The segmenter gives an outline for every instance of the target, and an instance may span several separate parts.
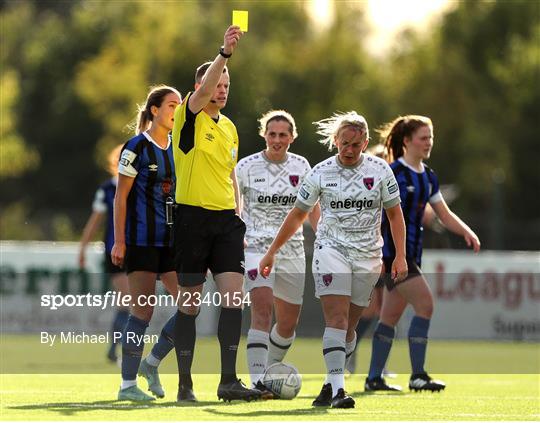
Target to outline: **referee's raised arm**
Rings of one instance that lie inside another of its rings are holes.
[[[211,100],[227,62],[227,60],[233,53],[237,45],[239,40],[243,33],[238,26],[230,26],[224,34],[224,44],[220,49],[218,54],[206,72],[204,77],[201,82],[196,82],[195,87],[196,91],[190,96],[188,106],[190,111],[195,114],[201,111]]]
[[[217,392],[218,398],[228,401],[238,399],[249,401],[260,398],[262,392],[247,387],[238,379],[236,371],[237,354],[241,331],[244,296],[242,289],[245,269],[244,239],[247,226],[236,213],[237,205],[234,172],[238,157],[239,142],[237,130],[233,122],[220,112],[226,107],[230,86],[230,77],[226,64],[235,49],[242,34],[238,26],[230,26],[224,34],[224,43],[215,59],[198,66],[195,72],[195,91],[187,95],[185,100],[175,111],[172,137],[177,184],[175,197],[177,205],[175,227],[176,263],[181,295],[174,332],[174,340],[179,373],[178,401],[196,401],[191,371],[195,347],[196,331],[195,320],[202,304],[196,300],[201,297],[208,270],[212,272],[213,278],[218,288],[215,306],[220,308],[218,328],[218,337],[221,353],[221,377]]]

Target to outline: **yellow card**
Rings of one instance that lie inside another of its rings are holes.
[[[246,32],[248,31],[248,11],[233,10],[232,25],[239,26],[241,31]]]

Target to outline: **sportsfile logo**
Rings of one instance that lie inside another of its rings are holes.
[[[284,206],[292,204],[296,201],[297,197],[291,194],[289,195],[279,195],[275,194],[271,196],[269,195],[260,195],[257,197],[257,201],[262,204],[279,204]]]
[[[348,198],[344,200],[332,200],[330,203],[330,207],[334,209],[355,209],[359,211],[363,209],[369,208],[373,208],[373,200],[369,200],[365,198],[360,200],[357,200]]]

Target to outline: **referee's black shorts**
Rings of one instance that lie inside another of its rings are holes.
[[[175,255],[176,269],[178,273],[180,286],[195,286],[205,282],[208,268],[214,275],[225,272],[232,272],[244,274],[244,239],[246,227],[242,219],[232,210],[210,210],[199,207],[178,204],[176,209],[175,230]]]
[[[409,280],[419,275],[423,275],[420,266],[416,263],[415,259],[407,257],[406,260],[408,268],[408,274],[406,278],[396,284],[392,279],[391,274],[391,267],[394,260],[394,256],[389,258],[385,257],[383,259],[384,271],[381,275],[378,284],[382,279],[388,291],[392,291],[396,286],[396,285],[404,283]]]

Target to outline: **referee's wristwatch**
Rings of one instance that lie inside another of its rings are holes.
[[[223,57],[228,59],[229,58],[232,56],[232,53],[229,54],[225,53],[224,48],[224,46],[221,46],[219,52],[219,54]]]

